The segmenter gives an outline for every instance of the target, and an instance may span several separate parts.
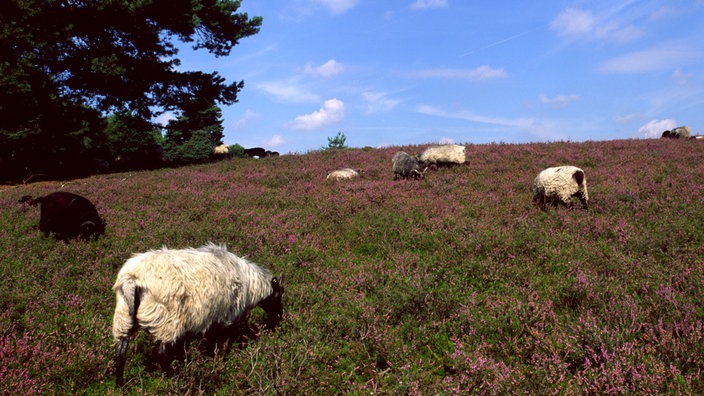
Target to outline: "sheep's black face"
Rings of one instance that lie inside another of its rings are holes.
[[[281,321],[283,313],[283,302],[282,300],[284,292],[284,279],[283,274],[278,278],[273,277],[271,281],[272,290],[272,294],[268,297],[260,302],[259,306],[264,309],[267,314],[267,319],[266,326],[271,329],[275,328]]]
[[[99,220],[97,224],[92,221],[87,221],[81,224],[81,237],[87,240],[93,236],[97,237],[104,234],[105,228],[105,221]]]

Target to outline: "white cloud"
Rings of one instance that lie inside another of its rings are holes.
[[[317,129],[331,125],[340,121],[344,118],[345,111],[345,107],[343,102],[337,99],[329,99],[324,102],[323,106],[318,111],[308,114],[296,117],[293,121],[289,122],[287,126],[295,130],[312,130]]]
[[[688,73],[683,71],[682,68],[676,68],[672,74],[672,78],[678,85],[683,86],[688,86],[691,79],[695,77],[693,73]]]
[[[417,111],[422,114],[442,117],[460,119],[480,123],[517,127],[524,127],[535,122],[530,119],[509,119],[498,117],[490,117],[478,115],[470,111],[464,110],[452,112],[434,106],[424,105],[417,106]]]
[[[550,26],[551,29],[555,30],[558,35],[563,36],[582,34],[586,34],[592,31],[597,21],[591,12],[573,8],[569,8],[559,13],[556,18],[551,21]]]
[[[428,78],[456,78],[476,81],[481,80],[486,80],[503,78],[507,77],[507,73],[502,69],[496,69],[486,65],[485,65],[472,69],[447,69],[445,68],[420,70],[409,73],[413,77]]]
[[[665,119],[663,120],[652,120],[639,128],[639,134],[646,138],[653,138],[660,137],[663,131],[674,129],[677,125],[675,121],[671,119]]]
[[[289,81],[271,81],[259,83],[255,85],[255,88],[263,91],[268,94],[273,96],[278,100],[284,102],[294,102],[298,103],[305,102],[314,102],[320,100],[319,96],[306,90],[298,85],[295,81],[287,80]]]
[[[241,129],[245,127],[250,120],[252,120],[260,118],[260,114],[256,113],[249,109],[247,109],[244,114],[233,123],[233,128],[236,129]]]
[[[644,35],[642,30],[633,26],[620,27],[617,23],[609,23],[596,29],[595,32],[597,38],[603,38],[616,43],[628,43]]]
[[[269,147],[277,147],[281,146],[286,143],[284,138],[282,136],[278,135],[274,135],[269,139],[267,139],[263,141],[264,146]]]
[[[690,49],[682,45],[674,43],[665,43],[660,45],[646,50],[633,52],[602,62],[598,67],[599,71],[607,73],[638,73],[673,68],[691,61],[704,58],[704,54],[700,51]]]
[[[628,123],[633,121],[640,117],[640,115],[633,113],[629,113],[631,114],[622,114],[614,116],[614,120],[617,122],[622,123]]]
[[[326,78],[330,78],[344,71],[344,66],[340,63],[334,60],[335,59],[331,59],[322,65],[315,67],[310,63],[307,63],[304,69],[304,72],[309,75],[313,76]]]
[[[560,36],[568,36],[589,39],[601,39],[619,43],[624,43],[632,41],[642,36],[644,31],[633,26],[621,26],[618,22],[596,17],[592,12],[574,8],[568,8],[559,13],[550,23],[550,28]]]
[[[467,110],[454,111],[449,111],[433,106],[425,105],[417,106],[417,112],[421,114],[468,121],[512,128],[528,132],[541,139],[556,140],[565,139],[562,128],[553,121],[545,119],[544,120],[532,118],[514,118],[516,119],[497,117],[490,117],[479,115]]]
[[[386,93],[382,92],[369,91],[361,94],[363,98],[367,103],[367,107],[366,114],[371,114],[390,111],[402,102],[399,100],[389,98]]]
[[[332,15],[338,15],[343,13],[356,6],[359,0],[314,0],[317,4],[321,5],[326,8],[330,11]]]
[[[448,6],[448,0],[417,0],[411,4],[411,9],[421,9],[440,8],[444,8]]]
[[[454,140],[452,138],[444,137],[437,142],[441,145],[454,144]]]
[[[664,6],[657,9],[651,13],[650,18],[651,20],[656,21],[666,19],[677,14],[677,10],[673,8],[668,6]]]
[[[565,107],[580,99],[578,95],[574,94],[568,95],[558,95],[551,98],[544,95],[539,95],[539,100],[542,104],[558,106],[559,107]]]

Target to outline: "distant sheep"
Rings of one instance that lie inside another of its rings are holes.
[[[664,138],[670,138],[674,139],[685,138],[685,139],[690,137],[690,132],[691,134],[690,128],[687,126],[681,126],[675,128],[671,130],[667,130],[663,132],[661,137]]]
[[[177,250],[164,248],[135,255],[127,261],[120,270],[113,288],[117,296],[112,329],[113,335],[118,344],[116,356],[116,387],[124,385],[124,370],[129,339],[140,327],[148,331],[159,343],[159,353],[162,358],[166,357],[166,347],[174,344],[188,334],[204,333],[215,323],[229,326],[254,307],[259,306],[267,312],[267,325],[274,328],[282,318],[283,275],[279,278],[273,277],[270,271],[229,252],[225,248],[211,243],[197,249],[190,248]]]
[[[78,237],[88,240],[92,235],[98,236],[103,234],[105,230],[105,222],[99,215],[93,203],[85,197],[65,191],[60,191],[32,200],[31,196],[25,196],[19,201],[34,206],[41,205],[39,228],[46,236],[53,232],[58,239],[65,240]]]
[[[229,149],[228,145],[224,144],[222,144],[213,148],[213,154],[223,156],[227,156],[229,153]]]
[[[402,151],[397,151],[392,158],[392,162],[394,174],[394,181],[399,178],[404,179],[413,178],[417,180],[423,178],[426,168],[421,169],[421,165],[417,157],[408,154]]]
[[[428,165],[445,166],[449,166],[463,164],[466,162],[465,146],[451,144],[447,145],[428,147],[420,156],[420,161],[421,161]]]
[[[533,186],[534,198],[532,200],[544,210],[548,204],[554,206],[560,203],[572,207],[572,197],[577,197],[580,201],[584,209],[588,209],[588,201],[589,199],[585,174],[582,169],[572,166],[561,166],[548,168],[540,172],[534,181]]]
[[[336,170],[332,172],[327,175],[326,180],[333,181],[347,180],[355,178],[360,176],[360,172],[350,168],[343,168],[345,169]]]
[[[245,154],[251,157],[255,157],[262,158],[267,156],[267,153],[265,149],[260,147],[255,147],[253,148],[249,148],[244,150]]]

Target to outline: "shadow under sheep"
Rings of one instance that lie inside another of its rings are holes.
[[[213,359],[217,356],[226,357],[245,349],[253,342],[257,340],[263,332],[276,331],[276,329],[260,323],[248,323],[247,317],[243,317],[240,321],[231,325],[213,324],[205,334],[189,334],[172,345],[165,346],[164,354],[160,353],[158,343],[154,342],[144,330],[144,341],[136,343],[137,347],[135,355],[141,355],[144,360],[143,364],[145,371],[150,373],[162,371],[169,377],[178,375],[180,370],[187,361],[189,352],[196,351],[205,357]]]

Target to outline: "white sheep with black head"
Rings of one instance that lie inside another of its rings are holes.
[[[572,198],[575,197],[579,199],[584,209],[588,209],[588,203],[589,197],[587,187],[586,177],[584,171],[578,167],[566,165],[566,166],[553,167],[545,169],[539,173],[534,180],[532,188],[534,195],[533,201],[542,209],[545,210],[547,205],[555,206],[559,203],[572,207]]]
[[[117,296],[112,328],[113,335],[118,344],[116,356],[116,384],[119,388],[124,382],[124,369],[129,338],[140,328],[146,329],[159,343],[159,354],[162,359],[166,358],[166,349],[190,334],[205,333],[214,323],[229,327],[252,308],[259,306],[267,313],[266,326],[273,329],[282,318],[283,274],[278,278],[274,277],[269,270],[227,251],[225,246],[210,243],[200,248],[172,249],[164,248],[137,254],[125,262],[117,277],[113,289]]]

